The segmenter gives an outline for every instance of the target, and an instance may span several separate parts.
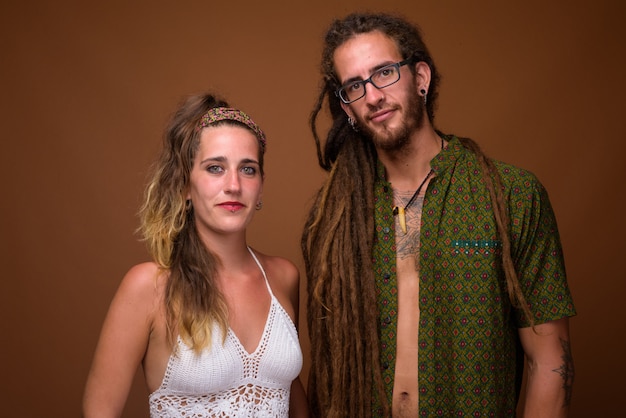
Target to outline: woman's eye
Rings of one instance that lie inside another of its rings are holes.
[[[257,170],[255,167],[247,166],[242,168],[243,173],[248,175],[252,175],[256,174]]]
[[[210,173],[214,174],[218,174],[222,172],[223,170],[221,166],[216,165],[212,165],[207,167],[207,171]]]

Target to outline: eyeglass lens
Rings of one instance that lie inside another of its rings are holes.
[[[381,68],[373,73],[368,79],[360,81],[356,81],[345,86],[340,89],[339,93],[342,99],[346,102],[352,102],[359,99],[364,96],[366,92],[365,86],[369,81],[377,88],[384,88],[398,81],[400,77],[399,64],[394,64]]]

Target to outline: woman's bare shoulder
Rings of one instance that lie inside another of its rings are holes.
[[[149,296],[159,296],[162,292],[168,275],[167,271],[162,269],[154,262],[145,262],[133,266],[126,272],[119,286],[117,297],[124,297],[133,299],[140,298],[145,298]]]
[[[269,279],[271,277],[287,285],[297,285],[299,278],[299,271],[296,265],[290,260],[282,256],[270,255],[261,253],[255,250],[254,252],[267,274]]]
[[[266,272],[267,278],[273,293],[280,303],[290,316],[296,325],[298,322],[299,300],[300,287],[299,271],[296,265],[291,261],[285,257],[262,254],[255,251],[260,262]]]

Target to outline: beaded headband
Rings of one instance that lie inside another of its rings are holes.
[[[266,140],[264,133],[254,121],[245,113],[237,109],[224,107],[217,107],[209,110],[201,119],[199,125],[199,129],[210,126],[212,124],[220,121],[227,120],[236,121],[242,123],[252,130],[258,139],[262,147],[263,151],[265,150]]]

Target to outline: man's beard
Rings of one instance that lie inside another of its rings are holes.
[[[410,141],[411,134],[424,126],[425,106],[421,96],[416,94],[410,96],[399,127],[393,130],[384,124],[380,125],[378,130],[374,130],[361,119],[359,127],[365,135],[370,137],[376,148],[386,151],[398,151],[405,147]]]

